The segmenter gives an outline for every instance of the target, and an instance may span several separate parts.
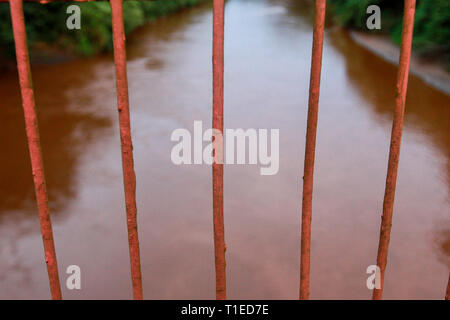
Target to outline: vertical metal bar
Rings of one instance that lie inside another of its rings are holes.
[[[326,6],[326,0],[315,0],[315,15],[313,37],[312,58],[310,79],[309,100],[307,126],[305,152],[303,184],[302,217],[301,244],[300,281],[300,299],[305,300],[309,299],[310,293],[310,258],[311,236],[312,204],[314,167],[318,113],[322,60],[323,40]]]
[[[139,243],[137,225],[136,190],[136,178],[134,169],[133,150],[131,134],[127,73],[126,64],[126,58],[125,37],[123,15],[123,5],[122,0],[111,0],[113,37],[114,49],[114,57],[116,73],[116,81],[119,117],[121,144],[122,156],[123,178],[125,197],[129,247],[133,293],[133,298],[139,300],[143,299],[142,280],[141,272]]]
[[[28,144],[30,156],[38,210],[45,254],[45,259],[49,278],[51,294],[53,299],[62,299],[58,273],[58,269],[53,237],[52,227],[49,210],[46,184],[41,149],[37,117],[35,107],[34,95],[27,43],[22,0],[10,0],[10,6],[17,62],[19,78]]]
[[[447,288],[446,293],[445,300],[450,300],[450,273],[449,276]]]
[[[404,0],[404,13],[402,37],[401,50],[396,89],[396,101],[391,138],[388,168],[386,182],[381,226],[377,260],[377,264],[381,272],[380,276],[381,284],[380,289],[374,289],[373,294],[373,299],[376,300],[382,299],[382,295],[384,286],[384,279],[387,262],[388,250],[389,245],[391,228],[397,176],[401,144],[403,122],[405,111],[405,104],[408,82],[413,33],[416,0]]]
[[[213,128],[223,133],[224,121],[223,116],[224,94],[224,82],[223,78],[224,74],[224,0],[214,0],[213,5],[213,119],[212,124]],[[215,261],[216,283],[216,299],[221,300],[226,300],[226,266],[225,253],[226,249],[224,235],[223,197],[223,163],[218,163],[214,162],[212,166],[213,182],[213,210],[214,232]],[[224,146],[218,146],[219,148]]]

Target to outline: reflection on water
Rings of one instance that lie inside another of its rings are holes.
[[[356,87],[361,95],[370,102],[370,107],[382,118],[390,121],[392,113],[392,106],[395,96],[396,70],[395,66],[377,58],[349,40],[349,36],[340,32],[333,32],[330,38],[334,46],[338,48],[346,59],[346,65],[348,77],[352,85]],[[408,111],[406,115],[406,125],[421,133],[434,143],[439,150],[446,155],[447,177],[442,176],[446,181],[450,181],[450,136],[449,131],[450,109],[450,98],[446,95],[437,91],[431,87],[424,85],[422,81],[415,77],[411,77],[409,82],[408,99]],[[379,72],[367,72],[367,68],[372,68]],[[354,53],[360,51],[359,55]]]
[[[93,98],[89,92],[83,92],[83,87],[88,80],[92,80],[94,69],[92,63],[76,62],[67,66],[63,77],[60,73],[59,67],[51,66],[36,72],[35,78],[37,95],[36,102],[39,107],[40,130],[45,164],[50,168],[47,173],[47,181],[52,186],[50,190],[50,200],[54,206],[63,205],[60,199],[74,196],[74,176],[77,164],[77,158],[81,145],[89,143],[103,128],[111,126],[111,121],[91,108]],[[24,207],[34,192],[31,176],[31,170],[24,127],[24,123],[17,76],[12,72],[1,77],[2,103],[6,116],[3,120],[0,129],[3,154],[0,174],[2,178],[0,186],[1,193],[0,202],[0,213]],[[60,207],[55,207],[57,213]]]
[[[225,126],[231,128],[280,128],[280,172],[275,176],[260,176],[256,166],[225,166],[225,212],[229,298],[296,298],[298,290],[301,182],[312,32],[308,9],[291,0],[227,1],[226,44]],[[214,268],[212,232],[211,169],[207,166],[174,166],[170,160],[170,133],[177,128],[192,128],[194,120],[211,121],[211,7],[207,4],[154,22],[134,33],[128,40],[128,67],[137,181],[139,226],[145,297],[154,299],[179,298],[214,298]],[[78,264],[82,271],[82,291],[63,290],[64,298],[131,298],[131,291],[114,83],[114,68],[111,55],[33,69],[37,104],[59,265],[63,285],[67,265]],[[365,287],[367,266],[375,263],[393,109],[396,68],[356,45],[344,32],[330,29],[325,39],[322,92],[319,119],[312,244],[312,298],[370,298],[371,292]],[[450,253],[449,189],[450,169],[449,98],[411,76],[385,294],[385,298],[442,298],[448,276]],[[0,119],[0,192],[0,298],[48,298],[49,294],[16,74],[12,72],[0,76],[3,115]]]

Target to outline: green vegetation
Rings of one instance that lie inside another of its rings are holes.
[[[416,52],[429,57],[444,57],[450,69],[450,0],[418,0],[417,3],[413,45]],[[329,0],[330,6],[336,20],[342,25],[366,31],[366,20],[368,16],[365,9],[372,4],[378,5],[381,9],[382,23],[382,28],[381,32],[389,34],[398,45],[401,41],[403,7],[403,1],[397,0]]]
[[[90,3],[78,3],[81,9],[81,30],[68,30],[66,26],[66,20],[69,16],[66,12],[66,8],[73,3],[52,3],[44,5],[36,3],[24,3],[24,9],[28,41],[30,48],[40,43],[57,47],[65,51],[86,56],[112,49],[111,12],[109,2],[92,2]],[[127,33],[149,21],[168,14],[178,9],[198,4],[205,0],[157,0],[153,1],[124,1],[124,17],[125,29]],[[13,57],[14,53],[14,46],[9,7],[8,3],[1,3],[0,8],[0,56]]]

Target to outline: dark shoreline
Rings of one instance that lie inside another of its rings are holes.
[[[450,96],[450,73],[446,72],[444,68],[440,63],[422,59],[413,52],[412,54],[410,72],[434,88]],[[399,57],[400,50],[387,36],[375,35],[354,31],[350,31],[349,33],[352,39],[360,45],[387,61],[397,65]]]

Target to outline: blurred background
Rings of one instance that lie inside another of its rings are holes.
[[[28,40],[31,47],[39,46],[41,52],[44,48],[80,55],[92,55],[99,52],[112,50],[112,42],[110,8],[109,4],[105,2],[96,2],[92,3],[77,3],[82,11],[83,28],[75,32],[68,32],[65,22],[67,18],[66,8],[73,3],[51,3],[44,5],[37,3],[26,3],[24,7],[27,24],[27,30]],[[446,67],[450,69],[450,3],[445,0],[436,0],[432,1],[418,0],[417,4],[414,35],[414,50],[427,57],[439,58],[446,63]],[[403,8],[403,1],[375,0],[328,0],[328,10],[331,20],[341,26],[367,31],[366,22],[368,16],[366,12],[367,7],[371,5],[378,5],[382,11],[382,29],[371,32],[388,34],[396,44],[400,44]],[[152,1],[124,1],[124,13],[125,29],[128,33],[143,25],[160,17],[166,16],[180,9],[197,5],[208,0],[156,0]],[[8,4],[2,3],[0,7],[0,44],[3,55],[11,56],[14,50]],[[314,0],[300,0],[291,5],[297,5],[309,10]]]

